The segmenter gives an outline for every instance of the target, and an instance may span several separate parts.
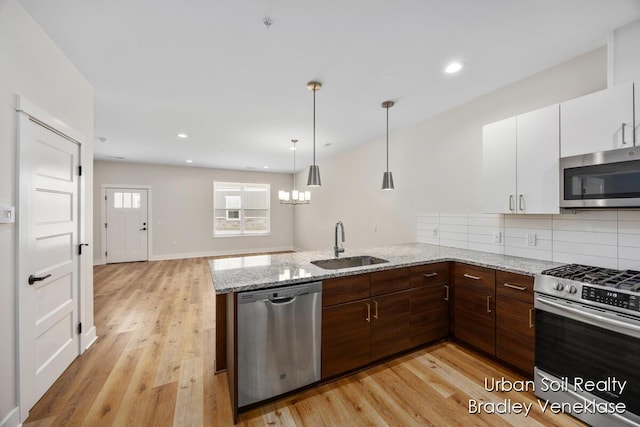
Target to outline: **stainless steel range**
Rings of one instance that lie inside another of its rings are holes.
[[[535,372],[536,394],[546,411],[568,413],[592,425],[601,426],[640,426],[640,271],[625,271],[571,264],[547,270],[536,276],[534,284],[536,317],[536,367]]]

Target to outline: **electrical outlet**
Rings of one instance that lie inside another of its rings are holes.
[[[493,243],[501,243],[501,232],[499,231],[497,231],[493,233]]]
[[[432,230],[432,237],[437,237],[438,235],[438,227],[434,227]]]
[[[527,239],[527,245],[530,246],[536,246],[537,242],[537,237],[535,233],[529,233],[526,235]]]

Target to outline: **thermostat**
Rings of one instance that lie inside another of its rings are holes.
[[[11,206],[0,206],[0,223],[14,223],[15,221],[15,207]]]

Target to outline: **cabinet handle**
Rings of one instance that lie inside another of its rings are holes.
[[[512,211],[514,210],[514,206],[513,204],[514,200],[512,199],[514,199],[513,195],[510,195],[509,198],[509,210]]]
[[[374,300],[373,302],[375,306],[375,312],[373,316],[374,319],[378,319],[378,302]]]
[[[533,314],[535,307],[534,309],[533,307],[529,309],[529,329],[534,328],[533,318]]]
[[[444,287],[446,290],[446,294],[444,299],[445,301],[449,301],[449,287],[448,285],[444,285]]]
[[[621,126],[622,140],[622,144],[625,145],[627,144],[625,134],[625,130],[627,125],[626,123],[622,123]]]
[[[466,278],[472,279],[475,280],[481,280],[481,278],[477,276],[470,275],[465,273],[463,276]]]
[[[524,197],[521,193],[519,196],[519,209],[520,211],[524,211]]]
[[[427,273],[423,275],[426,278],[434,277],[438,275],[438,273],[437,272],[433,272],[431,273]]]
[[[491,313],[492,311],[490,307],[490,302],[491,296],[487,296],[486,299],[487,297],[487,313]]]
[[[527,288],[525,287],[519,286],[512,284],[508,283],[504,283],[503,286],[514,289],[521,291],[526,291]]]
[[[367,307],[367,314],[366,321],[369,322],[371,321],[371,307],[369,303],[365,303],[365,304]]]

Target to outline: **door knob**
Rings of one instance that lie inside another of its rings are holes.
[[[33,285],[35,282],[42,281],[52,276],[50,275],[52,274],[48,274],[44,276],[39,276],[30,275],[28,279],[28,281],[29,285]]]
[[[148,228],[144,227],[139,230],[141,231],[146,231],[147,229]]]

